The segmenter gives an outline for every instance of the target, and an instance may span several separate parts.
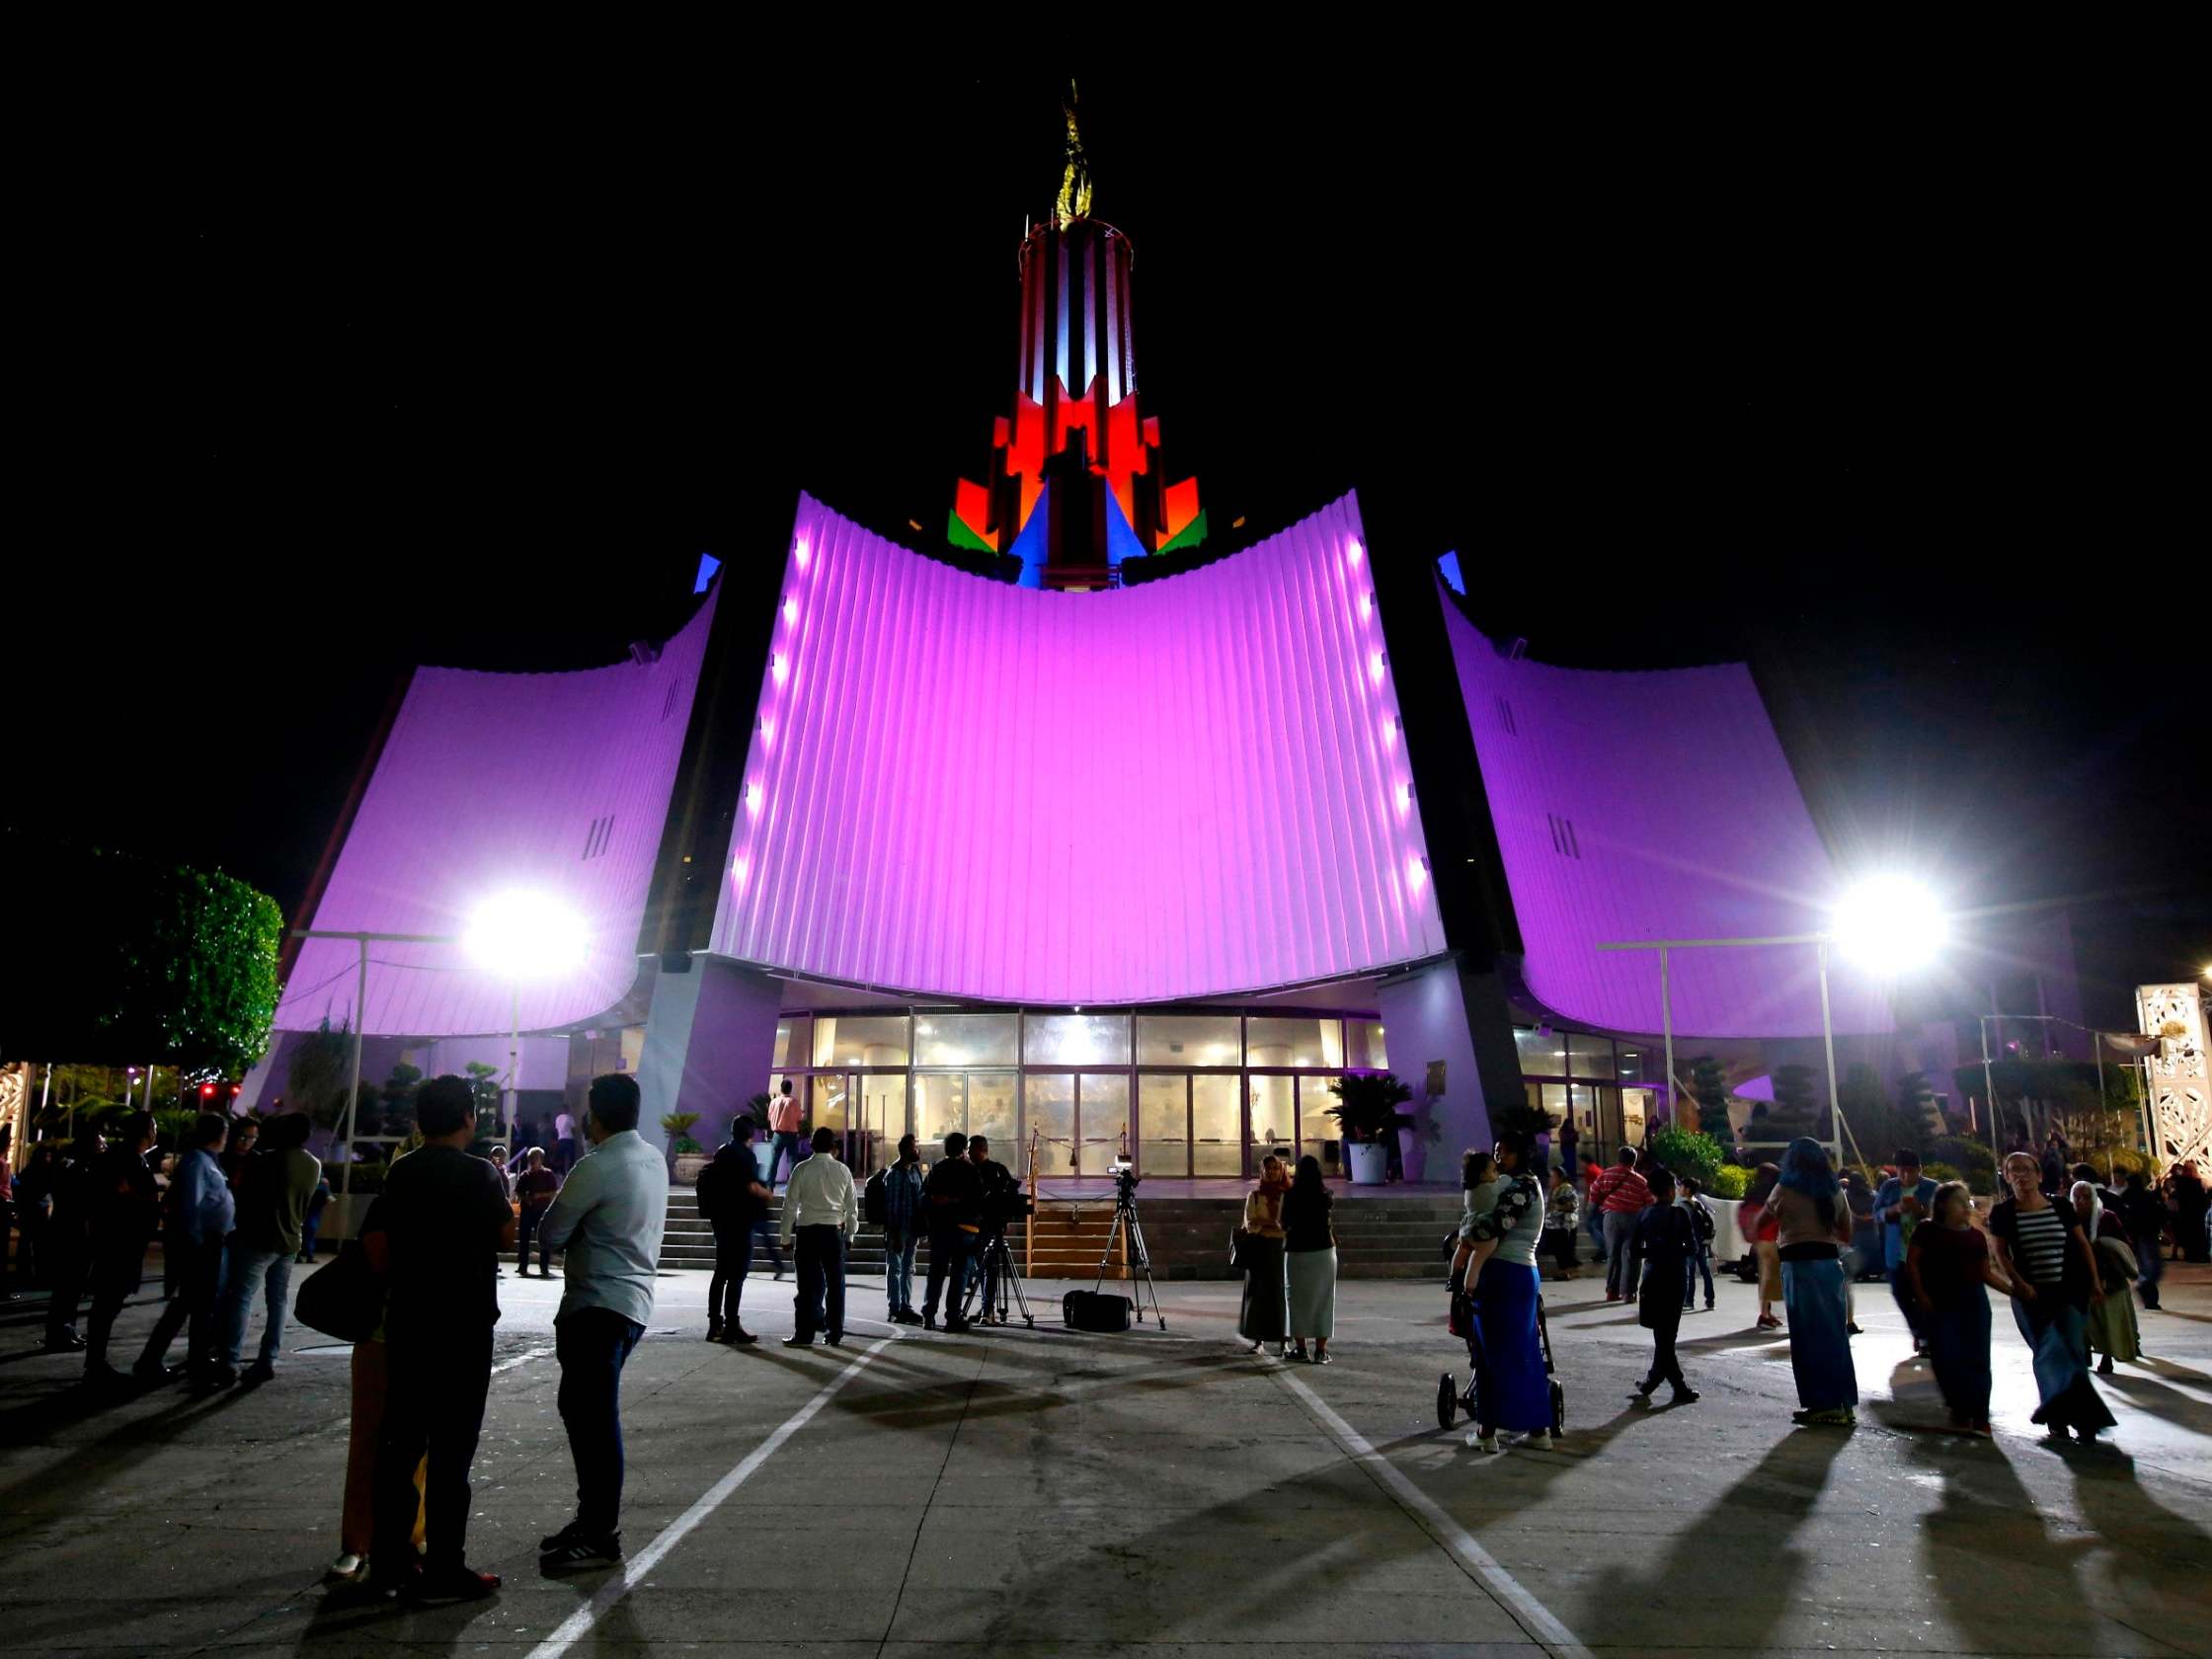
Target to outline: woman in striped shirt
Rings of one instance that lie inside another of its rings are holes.
[[[2013,1306],[2015,1323],[2031,1349],[2040,1403],[2031,1420],[2046,1427],[2053,1438],[2063,1440],[2071,1428],[2085,1444],[2115,1421],[2094,1387],[2088,1369],[2088,1308],[2103,1298],[2091,1246],[2072,1205],[2055,1204],[2041,1192],[2042,1169],[2032,1155],[2017,1151],[2006,1159],[2003,1173],[2014,1196],[1994,1206],[1987,1225],[2002,1268],[2014,1287]]]

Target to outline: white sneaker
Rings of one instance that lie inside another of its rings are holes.
[[[1478,1431],[1468,1433],[1465,1444],[1471,1449],[1475,1449],[1486,1453],[1495,1454],[1501,1450],[1495,1435],[1485,1437]]]
[[[340,1579],[352,1579],[359,1576],[364,1566],[364,1558],[358,1553],[348,1551],[340,1554],[333,1562],[327,1576]]]
[[[1538,1449],[1551,1449],[1555,1444],[1554,1438],[1549,1430],[1539,1430],[1527,1437],[1527,1446]]]

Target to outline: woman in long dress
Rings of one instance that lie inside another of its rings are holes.
[[[1294,1345],[1291,1358],[1307,1360],[1307,1340],[1313,1341],[1311,1362],[1322,1366],[1330,1363],[1328,1343],[1333,1333],[1333,1313],[1337,1272],[1336,1248],[1330,1222],[1331,1201],[1316,1157],[1308,1153],[1300,1159],[1282,1208],[1288,1284],[1289,1329]]]
[[[2093,1385],[2088,1367],[2087,1331],[2089,1310],[2103,1298],[2091,1246],[2073,1206],[2053,1203],[2041,1190],[2042,1169],[2035,1156],[2020,1150],[2006,1157],[2003,1174],[2014,1195],[1994,1206],[1987,1227],[2003,1271],[2014,1287],[2013,1308],[2016,1326],[2031,1349],[2039,1404],[2031,1419],[2062,1441],[2070,1428],[2086,1443],[2115,1421]]]
[[[1987,1241],[1973,1224],[1970,1194],[1964,1182],[1950,1181],[1937,1187],[1929,1216],[1913,1228],[1905,1264],[1906,1275],[1922,1318],[1928,1353],[1953,1429],[1980,1436],[1990,1435],[1989,1404],[1991,1390],[1989,1288],[2010,1296],[2012,1285],[1995,1267]]]
[[[1851,1239],[1854,1220],[1824,1146],[1810,1138],[1799,1138],[1786,1147],[1766,1215],[1774,1222],[1789,1331],[1791,1362],[1800,1407],[1792,1419],[1803,1425],[1854,1426],[1857,1389],[1848,1331],[1849,1315],[1841,1249]]]
[[[2120,1219],[2105,1208],[2095,1187],[2089,1181],[2076,1181],[2069,1197],[2091,1242],[2103,1296],[2089,1308],[2086,1333],[2090,1350],[2099,1355],[2095,1375],[2111,1376],[2115,1362],[2132,1362],[2141,1358],[2139,1327],[2129,1292],[2136,1267],[2132,1243]]]
[[[1552,1443],[1549,1378],[1543,1366],[1539,1320],[1539,1276],[1535,1258],[1541,1231],[1544,1200],[1529,1167],[1531,1142],[1525,1134],[1507,1133],[1495,1145],[1498,1185],[1492,1206],[1475,1215],[1470,1187],[1468,1213],[1452,1266],[1455,1280],[1464,1273],[1475,1286],[1469,1352],[1476,1368],[1476,1428],[1467,1445],[1495,1454],[1499,1430],[1525,1433],[1527,1445],[1546,1448]]]
[[[1240,1251],[1246,1267],[1237,1331],[1251,1344],[1249,1353],[1260,1353],[1267,1344],[1274,1343],[1279,1354],[1287,1353],[1288,1307],[1284,1250],[1283,1203],[1289,1184],[1282,1158],[1271,1154],[1263,1160],[1261,1177],[1246,1199]]]

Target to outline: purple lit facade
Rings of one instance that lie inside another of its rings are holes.
[[[1362,974],[1435,957],[1445,949],[1354,500],[1349,498],[1236,556],[1170,580],[1097,593],[1061,593],[988,581],[914,554],[802,499],[712,950],[737,961],[851,985],[1011,1003],[1135,1004],[1230,995]]]

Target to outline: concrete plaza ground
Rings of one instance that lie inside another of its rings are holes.
[[[574,1487],[556,1406],[551,1325],[560,1284],[505,1279],[494,1391],[476,1470],[470,1556],[508,1581],[487,1604],[415,1613],[327,1593],[346,1445],[346,1350],[294,1326],[275,1384],[195,1401],[178,1388],[98,1404],[74,1389],[75,1362],[35,1353],[37,1302],[7,1304],[0,1347],[0,1650],[11,1654],[399,1653],[880,1655],[1409,1655],[1602,1652],[2162,1654],[2212,1652],[2212,1286],[2204,1269],[2180,1269],[2143,1329],[2152,1358],[2099,1385],[2121,1421],[2109,1448],[2050,1450],[2026,1421],[2034,1399],[2023,1348],[1999,1308],[1995,1443],[1933,1434],[1934,1390],[1880,1286],[1859,1288],[1861,1425],[1855,1433],[1794,1428],[1786,1342],[1752,1332],[1750,1291],[1724,1280],[1719,1310],[1686,1320],[1683,1353],[1701,1403],[1644,1412],[1623,1399],[1648,1351],[1645,1337],[1590,1277],[1548,1289],[1571,1430],[1560,1450],[1481,1456],[1433,1421],[1438,1373],[1454,1360],[1437,1286],[1348,1281],[1340,1293],[1337,1363],[1322,1370],[1246,1357],[1233,1339],[1234,1284],[1167,1287],[1168,1330],[1094,1337],[1057,1328],[1058,1286],[1034,1286],[1040,1328],[951,1338],[854,1318],[845,1351],[733,1350],[701,1342],[704,1274],[664,1277],[660,1314],[628,1367],[627,1572],[557,1581],[537,1575],[535,1540],[568,1517]],[[753,1279],[748,1314],[769,1339],[790,1330],[789,1286]],[[126,1355],[153,1315],[141,1301],[118,1329]],[[855,1314],[880,1311],[880,1282],[856,1281]]]

